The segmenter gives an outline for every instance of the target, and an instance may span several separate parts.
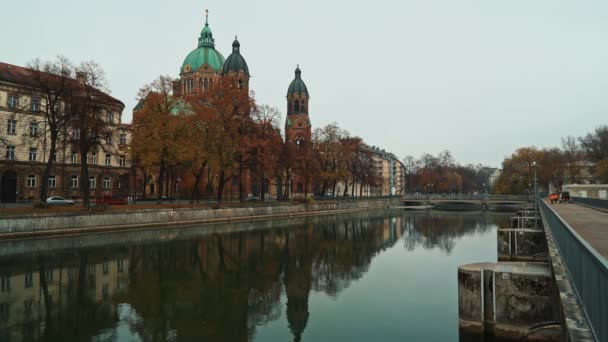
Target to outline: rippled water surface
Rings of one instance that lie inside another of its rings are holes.
[[[0,341],[361,341],[458,341],[457,266],[465,263],[496,260],[496,227],[508,224],[508,214],[377,211],[354,214],[242,224],[203,226],[15,242],[0,242]]]

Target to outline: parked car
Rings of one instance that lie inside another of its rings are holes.
[[[96,204],[120,205],[124,205],[128,204],[128,200],[127,199],[123,197],[109,196],[101,196],[96,198]]]
[[[46,199],[47,204],[58,205],[74,205],[74,201],[72,200],[68,200],[61,197],[55,196],[51,197],[50,197]]]
[[[561,192],[560,195],[559,199],[559,203],[563,203],[563,202],[567,203],[571,202],[571,200],[570,193],[566,191],[565,192]]]

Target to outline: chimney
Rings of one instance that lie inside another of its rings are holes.
[[[80,71],[76,72],[76,81],[77,79],[79,83],[84,84],[86,80],[86,74],[84,72]]]

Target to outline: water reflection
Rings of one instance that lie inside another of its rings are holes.
[[[351,215],[299,220],[289,228],[273,227],[267,229],[190,237],[186,240],[144,243],[126,241],[121,244],[62,251],[14,255],[0,258],[1,291],[0,296],[0,341],[82,341],[86,340],[107,341],[125,340],[164,341],[175,340],[246,341],[255,339],[256,329],[281,319],[285,320],[294,341],[300,341],[315,310],[308,302],[313,292],[336,298],[352,284],[366,274],[374,257],[388,249],[401,247],[397,242],[401,239],[407,251],[438,248],[448,256],[463,235],[487,232],[507,217],[475,214],[461,214],[385,212],[370,212]]]

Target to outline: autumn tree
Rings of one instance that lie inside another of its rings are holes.
[[[176,123],[175,116],[184,108],[184,102],[179,98],[172,95],[172,78],[168,76],[160,76],[157,80],[141,88],[138,95],[140,106],[134,113],[132,126],[133,130],[132,136],[131,157],[142,171],[144,182],[143,186],[144,192],[148,175],[158,172],[158,198],[163,197],[163,186],[169,165],[176,161]]]
[[[249,145],[249,152],[253,161],[252,166],[255,166],[260,180],[260,197],[263,201],[265,197],[265,186],[267,177],[276,177],[280,171],[277,166],[282,148],[282,141],[280,133],[280,128],[281,116],[278,109],[267,105],[262,105],[254,108],[251,115],[254,124],[253,129],[253,133],[248,141]]]
[[[561,139],[562,149],[564,158],[567,166],[569,181],[572,184],[577,183],[577,178],[580,172],[580,163],[583,159],[583,153],[579,144],[576,138],[572,136],[568,136]]]

